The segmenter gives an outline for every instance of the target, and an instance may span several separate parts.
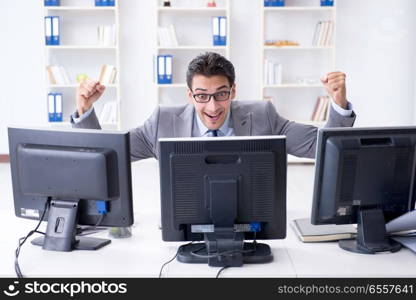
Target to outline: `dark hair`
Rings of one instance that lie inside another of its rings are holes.
[[[206,53],[199,55],[190,62],[187,69],[186,78],[187,84],[190,89],[192,88],[192,80],[195,75],[202,75],[208,77],[217,75],[221,75],[227,77],[231,88],[235,81],[235,73],[233,64],[223,56],[217,53],[211,52],[206,52]]]

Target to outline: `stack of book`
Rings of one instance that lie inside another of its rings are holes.
[[[116,101],[112,101],[104,104],[103,108],[99,116],[98,117],[100,124],[113,124],[117,123],[117,105]]]
[[[69,85],[70,81],[67,73],[64,67],[63,66],[55,65],[48,65],[46,68],[49,80],[49,83],[53,85]]]
[[[278,85],[282,84],[282,65],[279,63],[266,59],[264,61],[264,84],[267,85]]]
[[[116,32],[115,25],[108,25],[106,26],[98,26],[98,43],[99,45],[108,46],[114,46],[116,43]]]
[[[326,120],[330,103],[330,97],[328,96],[319,96],[316,102],[311,118],[312,121],[321,122]]]
[[[110,65],[103,65],[100,72],[99,79],[100,84],[105,85],[107,85],[115,83],[116,73],[116,69],[114,66]]]
[[[319,21],[316,26],[316,27],[312,43],[313,46],[320,47],[326,47],[331,46],[334,27],[334,22],[332,21]]]
[[[176,34],[175,26],[172,24],[166,27],[159,26],[158,29],[158,40],[159,46],[164,47],[173,47],[178,46],[178,42]]]

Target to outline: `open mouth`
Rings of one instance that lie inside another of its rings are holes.
[[[211,121],[215,121],[219,120],[219,119],[221,116],[223,112],[220,112],[216,114],[210,114],[204,113],[208,118]]]

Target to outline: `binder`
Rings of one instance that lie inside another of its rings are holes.
[[[95,0],[95,6],[103,6],[102,0]]]
[[[320,2],[321,6],[333,6],[334,0],[321,0]]]
[[[115,0],[107,0],[108,2],[107,1],[107,6],[115,6]]]
[[[55,122],[62,122],[63,120],[63,97],[62,93],[55,93],[54,97],[55,109]]]
[[[164,81],[166,76],[165,75],[164,56],[162,55],[158,55],[157,58],[157,82],[158,84],[162,84],[166,83]]]
[[[48,16],[47,15],[44,19],[45,35],[45,44],[48,45],[52,45],[52,18]]]
[[[172,82],[172,55],[165,55],[165,81],[166,81],[165,83],[171,84]]]
[[[60,45],[60,20],[58,16],[53,16],[52,19],[52,45]]]
[[[271,6],[285,6],[285,0],[271,0]]]
[[[60,6],[60,0],[45,0],[44,2],[44,6]]]
[[[48,121],[50,122],[54,122],[55,120],[55,97],[53,93],[48,93]]]
[[[227,22],[226,17],[221,17],[219,18],[220,22],[219,30],[220,36],[220,45],[224,46],[226,45],[227,35]]]
[[[219,46],[220,44],[220,17],[213,17],[212,20],[212,27],[213,41],[213,45],[215,46]]]
[[[101,6],[108,6],[108,0],[101,0],[101,4],[102,2]]]
[[[267,7],[271,6],[271,0],[264,0],[264,7]]]

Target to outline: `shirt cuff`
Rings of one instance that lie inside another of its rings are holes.
[[[93,107],[90,108],[90,109],[86,111],[83,115],[79,116],[78,112],[77,111],[71,115],[73,122],[74,123],[76,124],[80,122],[90,116],[91,112],[92,114]]]
[[[331,104],[333,108],[336,112],[342,116],[346,117],[350,117],[352,115],[353,109],[352,105],[351,103],[347,101],[347,108],[345,109],[341,107],[332,100],[331,99]]]

